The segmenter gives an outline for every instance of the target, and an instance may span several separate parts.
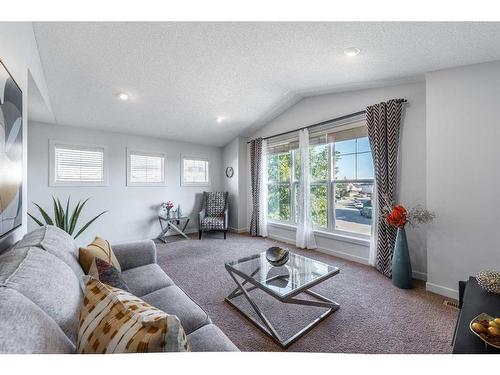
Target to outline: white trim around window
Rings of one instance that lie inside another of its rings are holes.
[[[102,145],[75,143],[63,141],[49,140],[49,186],[55,187],[62,186],[87,187],[94,186],[108,186],[109,182],[108,175],[108,153],[107,146]]]
[[[315,175],[311,177],[311,188],[317,189],[326,199],[326,215],[320,214],[313,231],[320,236],[325,236],[343,238],[364,243],[370,239],[371,235],[365,231],[366,223],[362,222],[360,227],[341,224],[345,222],[349,223],[353,220],[337,218],[339,210],[344,210],[343,215],[348,216],[356,208],[363,217],[361,210],[366,202],[371,202],[371,193],[369,187],[374,185],[374,170],[371,175],[362,169],[358,169],[358,158],[369,154],[371,159],[371,150],[363,143],[359,143],[360,138],[367,141],[366,120],[357,120],[346,124],[324,127],[320,131],[310,132],[310,150],[316,150],[323,154],[321,161],[326,157],[327,171],[324,167]],[[277,158],[268,168],[279,169],[275,174],[269,171],[268,175],[275,177],[267,181],[268,189],[272,189],[280,207],[283,197],[288,199],[284,206],[284,216],[279,206],[273,217],[267,217],[270,225],[284,225],[296,229],[296,214],[298,179],[296,162],[298,149],[298,143],[295,136],[289,136],[285,139],[280,139],[269,144],[268,161]],[[346,207],[337,207],[337,202],[336,188],[348,187],[352,185],[359,193],[355,195],[340,195],[339,201],[346,196],[353,202]],[[339,178],[337,169],[338,161],[344,157],[351,160],[347,168],[352,167],[353,175],[345,175]],[[345,141],[354,142],[351,148],[337,149],[337,145]],[[363,205],[362,207],[355,206],[354,203]],[[285,165],[283,174],[279,173]],[[313,169],[313,158],[310,162]]]
[[[210,186],[211,170],[211,164],[208,158],[185,155],[181,155],[181,163],[180,167],[181,171],[181,186]],[[203,181],[199,179],[197,181],[195,175],[189,180],[187,181],[188,176],[185,176],[185,161],[192,161],[200,163],[200,167],[205,171],[200,173],[205,176]]]
[[[331,239],[344,242],[351,243],[367,247],[371,246],[370,245],[370,237],[360,234],[353,232],[349,232],[337,230],[331,231],[325,228],[317,227],[313,229],[315,236],[328,239]],[[288,222],[280,221],[268,221],[268,226],[280,229],[283,229],[295,232],[296,230],[296,224]]]
[[[166,173],[167,157],[165,153],[159,152],[150,152],[127,148],[127,153],[126,157],[127,161],[127,186],[136,186],[140,187],[155,186],[166,186]],[[138,163],[134,166],[132,163]]]

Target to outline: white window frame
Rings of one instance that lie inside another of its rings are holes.
[[[109,186],[108,163],[108,149],[106,145],[93,144],[77,143],[50,139],[49,142],[49,186],[54,187],[66,186],[79,187],[98,187]],[[103,181],[101,182],[69,181],[56,181],[55,176],[56,172],[55,159],[55,147],[60,146],[77,149],[102,150],[103,154]]]
[[[322,227],[315,224],[313,228],[315,233],[327,236],[339,236],[349,238],[353,238],[354,242],[358,240],[364,244],[370,237],[370,235],[358,232],[344,230],[336,228],[334,193],[335,183],[342,183],[357,182],[361,183],[366,182],[375,183],[375,179],[336,180],[333,175],[335,167],[335,143],[327,143],[328,151],[328,159],[329,163],[328,180],[311,181],[311,185],[315,183],[327,183],[327,227]],[[290,185],[290,219],[286,220],[272,219],[268,217],[268,223],[277,227],[282,227],[287,226],[291,228],[296,228],[296,219],[295,191],[298,182],[295,178],[294,165],[295,154],[299,150],[290,150],[290,181],[276,184]],[[346,124],[341,124],[335,127],[335,132],[358,127],[361,120],[357,119]],[[374,219],[372,215],[372,227]],[[267,187],[270,182],[266,182]],[[331,133],[332,129],[327,131]],[[318,134],[317,132],[311,135]]]
[[[167,186],[167,178],[166,180],[167,172],[167,157],[166,153],[161,152],[157,152],[143,151],[133,148],[127,148],[126,152],[127,164],[127,186],[138,187],[161,186]],[[163,158],[163,181],[159,182],[131,182],[131,154],[145,156],[158,157]]]
[[[186,155],[181,155],[181,161],[180,165],[181,175],[181,186],[192,187],[206,187],[211,185],[211,177],[212,175],[210,158],[202,157]],[[203,161],[207,162],[208,166],[208,181],[206,182],[200,183],[194,182],[185,182],[184,179],[184,160],[192,160]]]

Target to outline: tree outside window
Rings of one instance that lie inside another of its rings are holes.
[[[314,226],[318,229],[333,232],[339,231],[367,235],[371,233],[373,180],[374,176],[372,157],[365,126],[341,132],[319,135],[311,135],[309,152],[312,218]],[[299,191],[300,156],[297,141],[293,141],[276,146],[270,145],[268,153],[268,218],[272,221],[278,221],[293,224],[297,223]]]

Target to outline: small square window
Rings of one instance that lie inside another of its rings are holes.
[[[153,153],[127,150],[127,162],[128,166],[127,171],[127,186],[165,186],[165,154],[161,153]]]
[[[50,154],[50,186],[57,186],[63,185],[74,186],[105,186],[107,183],[106,158],[106,148],[102,146],[94,146],[67,144],[51,141]]]
[[[181,181],[183,186],[207,186],[210,184],[209,179],[209,161],[203,158],[187,157],[183,157],[182,160],[181,173],[182,171]]]

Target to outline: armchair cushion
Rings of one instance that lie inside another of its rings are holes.
[[[225,230],[224,219],[224,217],[206,217],[202,220],[201,225],[201,230]]]

